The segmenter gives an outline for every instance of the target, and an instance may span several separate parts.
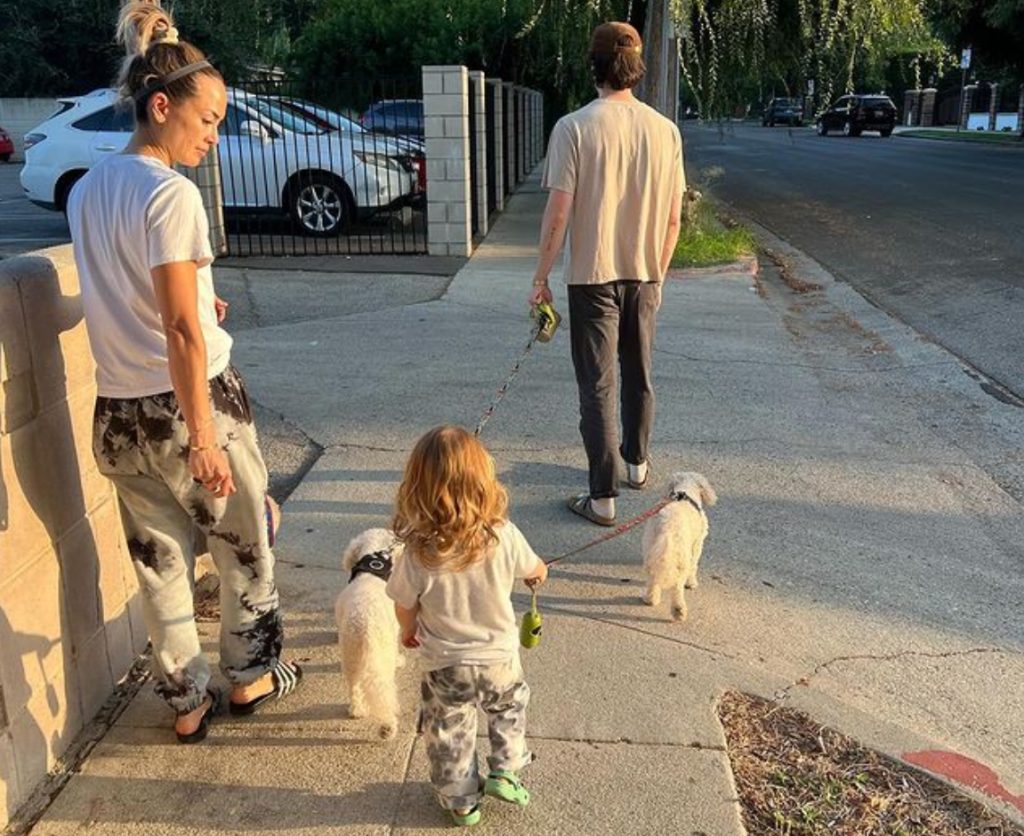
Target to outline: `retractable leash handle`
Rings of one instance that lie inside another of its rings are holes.
[[[554,308],[552,304],[548,302],[539,302],[531,308],[531,317],[536,320],[538,324],[537,331],[537,340],[540,342],[549,342],[553,337],[561,321],[561,317]]]
[[[523,614],[520,626],[520,642],[523,648],[528,649],[535,647],[540,643],[542,634],[542,618],[537,605],[537,595],[536,586],[532,590],[531,609]]]

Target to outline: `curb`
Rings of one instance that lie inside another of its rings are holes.
[[[719,276],[740,274],[744,275],[757,276],[760,271],[758,256],[750,255],[728,263],[704,267],[671,268],[667,271],[665,279],[676,281],[709,278]]]

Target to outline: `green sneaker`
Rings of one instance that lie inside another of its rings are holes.
[[[517,775],[513,772],[505,770],[496,770],[490,773],[485,783],[484,791],[486,795],[520,806],[526,806],[530,799],[530,794]]]
[[[473,826],[479,823],[481,819],[481,809],[479,803],[462,815],[455,810],[449,811],[455,825],[459,827],[468,827]]]

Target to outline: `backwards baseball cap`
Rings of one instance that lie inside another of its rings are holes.
[[[642,40],[636,29],[628,23],[622,22],[607,22],[596,27],[593,32],[590,47],[590,55],[612,55],[622,52],[634,52],[638,54],[642,52]]]

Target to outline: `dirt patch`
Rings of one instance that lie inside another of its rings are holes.
[[[1024,836],[1023,829],[932,777],[860,745],[847,736],[819,724],[799,712],[747,694],[726,693],[719,704],[719,714],[725,730],[731,762],[743,809],[744,822],[750,834],[835,834],[853,836]]]
[[[764,252],[767,256],[777,267],[781,278],[786,285],[796,293],[808,293],[821,290],[823,286],[817,283],[805,281],[797,276],[792,265],[789,260],[770,249],[765,248]]]

